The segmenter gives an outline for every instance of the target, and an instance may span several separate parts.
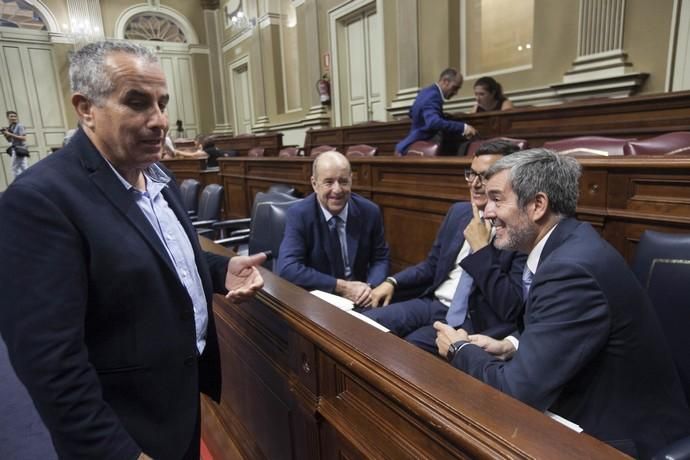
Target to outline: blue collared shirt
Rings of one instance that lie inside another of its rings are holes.
[[[206,342],[206,334],[208,322],[208,313],[206,300],[200,276],[197,267],[191,242],[174,212],[169,206],[162,192],[170,179],[157,164],[153,164],[144,171],[146,186],[146,191],[142,192],[135,188],[121,176],[113,166],[108,162],[108,164],[127,190],[134,195],[136,203],[152,226],[166,250],[176,270],[179,279],[187,290],[193,304],[196,334],[196,343],[199,354],[203,353]]]

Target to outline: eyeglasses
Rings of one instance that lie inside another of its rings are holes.
[[[486,177],[485,179],[484,173],[481,173],[477,172],[470,168],[471,169],[465,169],[464,172],[464,176],[467,182],[469,183],[473,183],[476,178],[480,178],[479,179],[482,184],[486,182]]]

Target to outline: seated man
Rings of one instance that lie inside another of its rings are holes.
[[[586,432],[637,458],[648,458],[665,445],[690,434],[690,417],[676,370],[657,319],[644,290],[621,256],[588,224],[575,220],[580,166],[576,160],[544,149],[533,149],[506,157],[495,163],[486,174],[488,202],[484,212],[496,229],[494,244],[497,248],[529,253],[523,278],[526,304],[520,327],[519,349],[507,340],[500,341],[481,336],[468,336],[466,331],[438,323],[438,351],[456,367],[541,411],[549,410],[576,423]]]
[[[439,81],[421,90],[417,96],[409,112],[412,122],[409,134],[396,145],[396,152],[405,155],[409,146],[415,142],[421,140],[433,141],[441,144],[441,137],[442,133],[470,138],[478,134],[475,128],[466,123],[445,119],[442,110],[444,99],[450,99],[455,95],[462,85],[464,77],[454,69],[448,68],[441,73]]]
[[[238,152],[233,150],[229,151],[221,151],[215,144],[215,140],[213,136],[204,136],[199,139],[199,141],[204,152],[208,155],[207,168],[218,167],[218,157],[234,157],[238,156]]]
[[[522,310],[521,276],[526,258],[511,251],[499,251],[490,244],[490,224],[480,216],[487,201],[482,174],[497,160],[516,151],[518,147],[508,141],[500,140],[483,144],[476,153],[469,170],[465,174],[471,193],[471,203],[464,202],[456,203],[450,208],[426,260],[389,278],[372,292],[372,304],[375,308],[383,301],[384,307],[367,310],[364,314],[389,328],[393,332],[429,352],[436,353],[434,321],[443,321],[455,327],[462,326],[472,331],[482,331],[491,336],[502,338],[516,328],[516,321]],[[388,305],[396,288],[424,290],[420,297]]]
[[[335,152],[324,152],[314,159],[311,180],[314,193],[293,206],[288,211],[284,237],[279,251],[278,275],[308,290],[316,289],[337,294],[352,300],[356,305],[367,306],[371,301],[371,286],[382,282],[387,275],[389,266],[389,250],[384,238],[383,222],[378,206],[361,196],[351,193],[352,175],[349,162],[342,154]]]
[[[170,136],[166,135],[163,148],[162,159],[185,158],[191,158],[200,159],[207,158],[207,155],[202,148],[200,142],[200,135],[195,141],[196,150],[192,151],[181,149],[177,149],[174,142]]]

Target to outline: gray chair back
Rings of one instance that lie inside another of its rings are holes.
[[[278,257],[280,246],[283,238],[286,222],[287,210],[293,205],[302,200],[300,199],[293,199],[292,201],[278,202],[263,202],[258,205],[252,219],[248,248],[248,255],[256,254],[260,252],[271,251],[273,257],[264,263],[264,267],[274,272]]]
[[[180,190],[182,198],[183,205],[186,211],[190,211],[195,215],[198,211],[198,201],[201,185],[199,181],[190,178],[183,180],[180,186]]]
[[[273,184],[268,188],[267,192],[270,193],[274,192],[281,193],[292,196],[297,196],[297,192],[294,186],[286,184]]]
[[[223,202],[223,192],[224,190],[222,186],[217,184],[208,184],[203,190],[199,198],[199,202],[197,216],[200,221],[211,220],[220,220],[220,213]]]

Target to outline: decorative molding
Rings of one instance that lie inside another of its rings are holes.
[[[303,124],[309,123],[309,126],[316,124],[324,126],[330,125],[331,117],[328,111],[325,106],[319,104],[311,107],[308,113],[303,121]]]
[[[671,37],[669,59],[669,67],[667,81],[667,91],[677,91],[690,89],[690,56],[687,55],[690,51],[690,27],[688,26],[690,18],[690,2],[686,1],[682,1],[678,6],[674,1],[674,10],[673,21],[675,34]]]
[[[222,123],[224,124],[216,124],[216,125],[212,131],[212,134],[221,134],[232,135],[234,134],[233,129],[231,125],[226,123]]]
[[[200,0],[200,2],[202,9],[209,10],[216,10],[220,8],[220,1],[218,0]]]
[[[92,41],[101,40],[105,37],[100,5],[99,0],[67,0],[66,4],[69,22],[69,33],[65,31],[65,35],[76,43],[81,45]]]
[[[383,0],[351,0],[328,10],[327,16],[328,16],[330,50],[332,58],[331,83],[331,97],[333,101],[333,109],[332,113],[335,126],[340,126],[341,122],[340,89],[340,81],[338,64],[339,60],[338,45],[337,41],[338,29],[340,21],[356,11],[361,10],[375,4],[377,28],[381,36],[377,37],[381,44],[385,43],[384,25],[383,20],[384,13]],[[384,98],[387,93],[387,89],[385,71],[385,64],[383,67],[384,73],[381,83],[381,93]]]
[[[233,119],[235,123],[235,126],[240,126],[239,118],[235,101],[237,100],[236,95],[238,88],[235,88],[235,84],[234,73],[236,69],[240,69],[246,66],[248,74],[247,77],[250,83],[254,81],[252,75],[252,69],[249,55],[245,55],[227,64],[228,72],[228,76],[230,83],[230,92],[231,104],[233,108]],[[255,120],[255,113],[253,92],[250,87],[248,97],[245,103],[249,105],[250,118],[251,122],[250,131],[253,132],[256,126],[262,126],[269,121],[267,117],[260,117]]]
[[[252,29],[247,29],[241,33],[234,36],[229,40],[223,43],[222,48],[223,54],[234,48],[238,46],[243,42],[253,36],[254,28],[250,28]]]
[[[278,13],[268,13],[258,18],[258,24],[261,29],[265,28],[272,25],[281,25],[281,15]]]
[[[62,32],[57,20],[50,9],[40,0],[25,0],[28,4],[34,7],[40,14],[47,28],[49,33],[58,33]]]
[[[0,38],[4,41],[19,41],[23,42],[46,43],[53,41],[53,37],[58,35],[51,32],[24,29],[12,28],[0,28]]]
[[[114,35],[115,39],[124,39],[125,27],[129,20],[135,15],[145,13],[151,13],[164,15],[169,17],[178,24],[183,31],[188,40],[188,44],[199,44],[198,35],[189,21],[183,14],[170,7],[161,5],[160,7],[154,8],[147,4],[134,5],[123,10],[115,22]]]
[[[272,131],[279,131],[285,129],[311,128],[328,126],[328,122],[330,118],[323,119],[313,118],[309,118],[310,114],[306,117],[297,121],[292,122],[272,123],[266,123],[256,127],[256,128],[251,131],[255,133],[260,133]]]
[[[200,54],[209,55],[210,53],[208,46],[204,45],[189,45],[187,48],[189,54]]]
[[[571,94],[597,94],[609,87],[614,89],[614,96],[630,95],[636,91],[646,78],[646,74],[633,72],[633,64],[627,61],[628,56],[623,49],[623,37],[626,0],[580,0],[577,56],[571,69],[564,74],[562,83],[551,85],[560,95],[568,95],[568,101]]]
[[[624,73],[626,74],[609,76],[600,75],[599,78],[586,80],[584,79],[577,81],[558,83],[551,85],[562,102],[605,96],[608,97],[622,97],[629,96],[637,92],[648,77],[648,73]]]
[[[223,73],[223,67],[222,50],[218,31],[219,21],[219,11],[215,10],[205,9],[203,12],[206,37],[208,45],[209,57],[208,61],[214,124],[213,133],[232,133],[232,128],[229,123],[229,119],[227,111],[227,102],[225,84]]]
[[[395,98],[386,109],[392,116],[397,117],[407,114],[415,99],[420,89],[421,88],[416,87],[412,88],[400,89],[396,94]]]

